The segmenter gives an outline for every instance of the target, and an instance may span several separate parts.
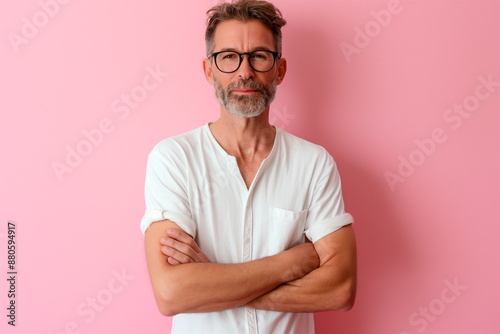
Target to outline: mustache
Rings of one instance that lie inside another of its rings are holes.
[[[229,93],[233,90],[240,89],[254,89],[261,90],[261,91],[265,89],[265,86],[262,84],[252,80],[253,79],[241,79],[237,82],[235,82],[228,85],[227,90]]]

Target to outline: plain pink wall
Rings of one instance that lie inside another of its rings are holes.
[[[348,313],[325,312],[317,315],[317,333],[386,334],[499,333],[500,268],[498,264],[499,245],[500,151],[500,43],[500,1],[323,0],[301,1],[275,1],[289,22],[284,29],[284,55],[288,60],[288,74],[271,109],[273,124],[327,148],[337,161],[341,173],[347,210],[354,215],[359,248],[359,287],[356,307]],[[7,221],[17,224],[17,328],[10,327],[2,315],[1,333],[169,333],[171,321],[158,313],[149,284],[139,223],[144,210],[143,186],[147,154],[159,140],[195,128],[218,117],[218,106],[200,68],[204,49],[205,11],[217,1],[108,0],[104,1],[27,0],[4,2],[0,15],[0,104],[0,249],[3,275],[7,276]],[[8,304],[6,279],[2,279],[0,290],[3,315]],[[72,149],[84,155],[78,159]]]

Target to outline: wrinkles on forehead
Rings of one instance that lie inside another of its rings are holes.
[[[273,35],[270,29],[262,23],[256,20],[245,22],[234,20],[222,22],[217,26],[215,33],[213,52],[216,52],[226,50],[242,52],[250,52],[259,49],[275,51]]]

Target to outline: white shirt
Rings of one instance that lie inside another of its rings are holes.
[[[277,128],[275,140],[271,153],[262,163],[249,189],[245,185],[237,164],[236,158],[227,154],[214,138],[208,124],[187,133],[163,140],[155,146],[148,158],[145,193],[146,203],[146,212],[141,222],[141,229],[143,234],[152,222],[169,219],[195,238],[196,242],[213,263],[241,263],[273,255],[303,242],[306,236],[313,242],[353,222],[352,216],[344,211],[340,179],[334,160],[324,148],[306,141]],[[174,315],[172,333],[179,334],[244,334],[277,334],[301,334],[314,333],[314,322],[312,313],[287,313],[256,310],[244,306],[219,312]]]

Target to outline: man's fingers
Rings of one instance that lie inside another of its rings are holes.
[[[193,238],[188,234],[183,231],[176,229],[167,229],[166,233],[168,237],[175,239],[184,244],[188,245],[197,253],[201,251],[196,243],[195,243]]]
[[[209,263],[211,262],[205,254],[201,250],[191,236],[183,231],[176,229],[167,229],[165,237],[161,238],[160,242],[162,245],[162,253],[167,256],[172,258],[168,263],[175,264],[180,264],[194,262],[200,262]]]
[[[167,262],[172,265],[176,265],[181,264],[180,262],[175,259],[171,257],[167,257]]]
[[[191,246],[191,245],[178,241],[175,239],[167,237],[165,237],[161,239],[162,246],[163,245],[169,247],[176,250],[177,251],[186,255],[196,262],[197,253],[196,252]]]
[[[195,262],[194,260],[184,253],[181,252],[174,248],[166,246],[162,246],[164,247],[161,247],[161,252],[168,257],[167,261],[171,264],[183,264],[188,263]]]

